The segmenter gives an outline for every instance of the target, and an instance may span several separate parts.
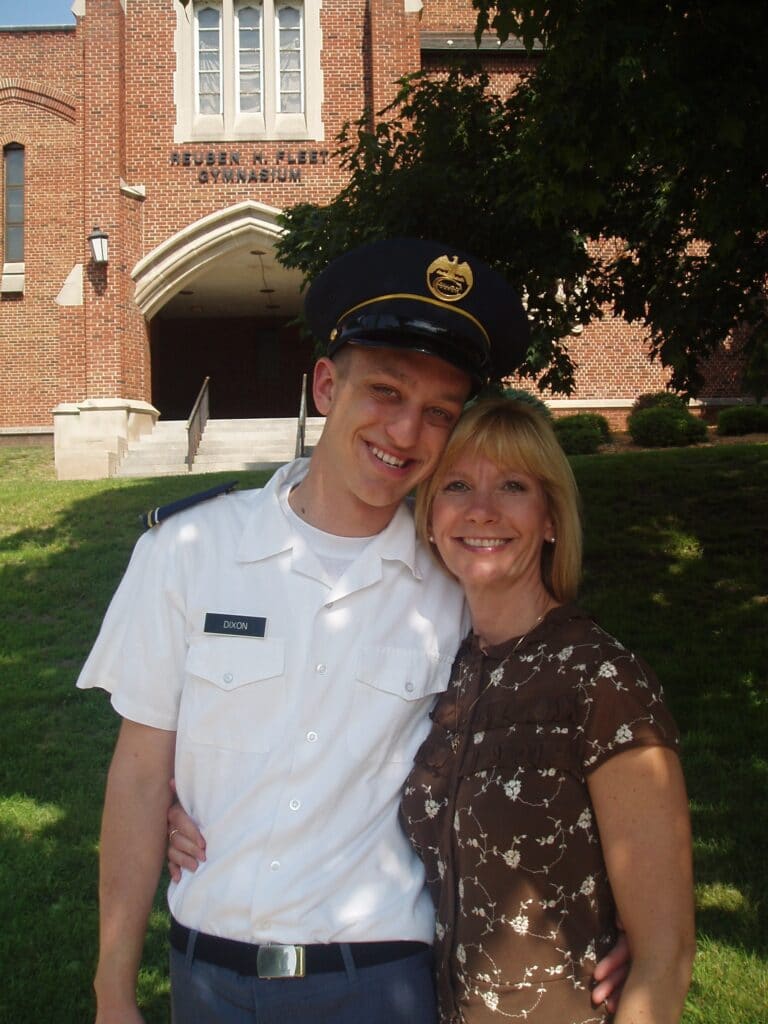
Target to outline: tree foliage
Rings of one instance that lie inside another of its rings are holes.
[[[285,218],[290,233],[280,247],[285,261],[311,274],[346,246],[386,234],[431,236],[471,249],[504,272],[530,295],[534,340],[526,371],[534,375],[546,368],[542,383],[569,390],[570,372],[566,339],[574,323],[594,317],[604,302],[625,319],[643,321],[650,327],[652,350],[673,372],[673,386],[694,395],[701,385],[701,361],[735,330],[744,340],[746,363],[764,391],[768,327],[765,284],[768,267],[768,113],[764,69],[768,37],[768,6],[745,0],[635,0],[559,0],[521,5],[505,0],[474,0],[479,28],[543,44],[544,54],[536,69],[505,102],[491,95],[483,74],[456,71],[441,82],[415,76],[403,80],[397,100],[374,124],[365,117],[342,134],[340,153],[351,182],[327,208],[297,206]],[[585,238],[613,241],[586,247]]]
[[[573,368],[564,340],[575,326],[599,314],[599,286],[585,288],[593,263],[581,234],[565,218],[542,225],[525,197],[527,188],[516,155],[520,124],[516,106],[489,93],[488,76],[476,70],[457,69],[441,82],[418,73],[402,79],[396,99],[372,126],[368,115],[343,130],[338,143],[341,167],[349,173],[348,183],[327,207],[300,203],[282,216],[287,232],[277,245],[282,263],[302,269],[309,280],[333,258],[354,246],[382,237],[432,238],[469,250],[492,264],[525,294],[532,326],[532,343],[522,373],[538,377],[541,385],[567,391],[573,387]]]

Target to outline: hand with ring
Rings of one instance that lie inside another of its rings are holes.
[[[195,872],[199,863],[206,861],[205,840],[192,818],[186,812],[177,800],[170,807],[168,813],[168,840],[167,859],[170,876],[175,883],[181,880],[182,869]]]

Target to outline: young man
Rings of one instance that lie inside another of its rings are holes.
[[[179,799],[206,834],[206,861],[170,888],[172,1005],[175,1024],[291,1021],[343,1024],[431,1024],[435,1014],[430,962],[433,915],[420,867],[397,823],[400,788],[427,727],[433,695],[446,687],[452,658],[465,627],[461,593],[420,548],[403,497],[431,472],[466,399],[487,377],[511,372],[526,351],[527,323],[519,301],[503,279],[473,258],[431,242],[405,240],[368,245],[334,262],[315,281],[305,302],[309,325],[328,349],[315,368],[312,394],[327,423],[313,456],[282,468],[263,490],[231,495],[184,512],[140,540],[77,685],[104,687],[124,719],[108,778],[101,840],[100,957],[95,982],[98,1024],[140,1022],[134,991],[145,930],[164,855],[170,777],[175,776]]]

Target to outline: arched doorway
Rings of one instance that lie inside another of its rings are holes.
[[[279,211],[251,200],[210,215],[178,232],[141,261],[134,270],[135,300],[149,322],[152,380],[152,402],[165,420],[187,418],[204,377],[210,376],[210,417],[227,418],[294,416],[298,413],[302,373],[310,370],[314,355],[311,341],[303,337],[295,322],[300,306],[300,275],[279,266],[273,248],[280,231],[275,221]]]

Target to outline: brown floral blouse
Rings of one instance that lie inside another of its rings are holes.
[[[437,910],[436,951],[441,1024],[498,1024],[502,1021],[538,1021],[544,1024],[581,1024],[608,1021],[607,1011],[591,1007],[590,980],[595,963],[616,941],[615,909],[586,782],[588,774],[617,753],[643,745],[679,746],[678,731],[662,699],[662,689],[649,668],[572,604],[553,610],[529,635],[483,651],[471,634],[458,651],[449,687],[432,712],[433,729],[419,751],[404,790],[401,813],[404,826],[423,861]]]

